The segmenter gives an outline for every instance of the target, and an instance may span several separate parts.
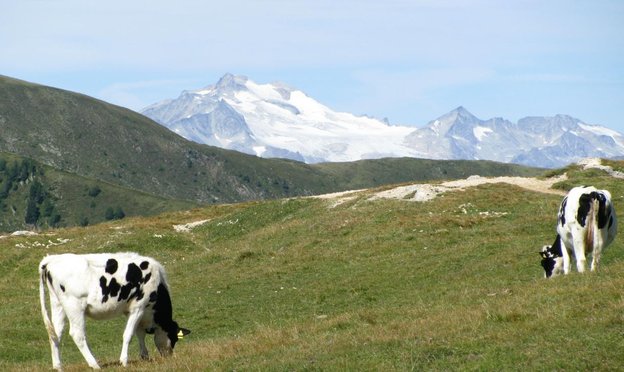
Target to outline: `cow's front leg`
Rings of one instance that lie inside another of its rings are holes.
[[[128,360],[128,352],[129,344],[136,330],[138,322],[141,318],[144,312],[140,310],[135,310],[129,314],[128,319],[123,335],[123,340],[122,349],[120,357],[120,362],[124,367],[127,366]]]
[[[565,275],[569,274],[571,266],[570,255],[567,247],[564,242],[562,249],[561,249],[563,261],[563,270]]]

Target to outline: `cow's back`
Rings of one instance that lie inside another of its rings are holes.
[[[48,272],[49,282],[54,283],[53,290],[61,297],[70,297],[84,301],[85,311],[88,316],[98,319],[111,318],[127,312],[134,306],[143,306],[156,296],[158,285],[164,281],[164,269],[156,260],[133,253],[105,253],[80,255],[67,254],[48,256],[42,262]]]

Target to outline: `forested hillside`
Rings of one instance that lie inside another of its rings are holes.
[[[6,232],[25,229],[38,230],[68,226],[84,226],[114,219],[121,219],[127,216],[148,215],[174,210],[188,209],[199,205],[191,202],[164,198],[110,184],[103,181],[89,179],[57,170],[33,160],[12,155],[0,153],[0,232]]]

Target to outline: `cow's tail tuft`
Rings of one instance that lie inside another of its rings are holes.
[[[46,304],[45,291],[46,285],[46,280],[49,273],[47,270],[46,266],[43,261],[39,268],[39,273],[40,279],[39,283],[40,301],[41,309],[43,320],[47,330],[50,341],[58,345],[58,338],[56,332],[52,323],[49,317]]]

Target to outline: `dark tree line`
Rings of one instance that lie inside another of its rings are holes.
[[[0,207],[5,210],[4,200],[8,198],[11,193],[17,191],[21,184],[30,184],[29,189],[24,220],[25,224],[36,225],[47,222],[50,227],[57,227],[61,220],[60,214],[56,211],[53,200],[43,185],[35,176],[43,176],[43,171],[37,168],[36,164],[32,160],[28,159],[20,161],[16,161],[10,164],[4,159],[0,159]],[[46,219],[44,222],[42,218]]]
[[[37,168],[33,161],[27,159],[20,162],[14,162],[9,165],[4,159],[0,159],[0,199],[6,199],[11,191],[16,190],[20,183],[29,179],[29,177],[37,172]]]
[[[25,202],[24,221],[27,225],[56,227],[60,226],[62,218],[55,205],[55,200],[42,181],[43,171],[32,160],[26,159],[9,163],[4,159],[0,159],[0,213],[8,211],[7,200],[11,194],[16,193],[23,187],[28,187],[28,192]],[[104,213],[105,220],[115,220],[125,218],[125,212],[120,206],[107,208]],[[97,184],[86,189],[86,195],[92,198],[91,208],[94,208],[96,204],[95,200],[103,191]],[[88,217],[83,216],[79,219],[78,224],[84,227],[90,223]],[[14,211],[19,208],[13,206]],[[24,195],[21,190],[19,195]]]

